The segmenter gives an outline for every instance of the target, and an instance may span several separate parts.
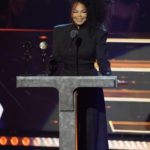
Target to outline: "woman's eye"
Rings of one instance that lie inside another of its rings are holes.
[[[85,10],[83,10],[82,13],[87,13],[87,11]]]
[[[86,12],[88,11],[85,10],[81,11],[81,13],[88,13]],[[78,11],[77,10],[73,10],[73,13],[78,13]]]
[[[73,11],[73,13],[78,13],[78,11]]]

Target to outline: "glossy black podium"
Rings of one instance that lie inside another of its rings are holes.
[[[59,93],[59,137],[60,141],[59,148],[61,150],[77,150],[76,143],[77,143],[76,130],[76,104],[75,97],[73,93],[77,87],[95,87],[112,88],[116,88],[117,86],[117,77],[115,76],[54,76],[26,76],[18,76],[17,78],[17,82],[16,84],[18,88],[21,87],[53,87],[57,89]]]

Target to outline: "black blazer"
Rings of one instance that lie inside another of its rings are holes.
[[[110,70],[110,64],[108,60],[107,59],[108,54],[107,53],[106,44],[107,32],[99,28],[96,28],[91,26],[87,23],[85,23],[85,24],[81,26],[79,30],[78,30],[74,24],[70,24],[55,26],[53,34],[53,49],[52,54],[50,58],[50,68],[55,70],[58,67],[52,67],[52,64],[56,66],[58,66],[56,64],[62,63],[63,65],[63,69],[61,73],[61,75],[79,75],[86,76],[97,75],[97,72],[94,67],[94,62],[97,60],[99,67],[100,72],[104,75],[110,75],[111,71]],[[75,30],[76,35],[77,36],[73,37],[72,32],[73,34]]]

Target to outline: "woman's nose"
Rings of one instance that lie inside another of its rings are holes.
[[[78,17],[82,16],[81,12],[79,12],[78,15]]]

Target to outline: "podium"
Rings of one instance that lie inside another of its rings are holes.
[[[76,88],[83,87],[93,87],[112,88],[116,88],[117,86],[117,77],[115,76],[18,76],[17,78],[16,85],[18,88],[21,87],[52,87],[57,89],[59,94],[59,137],[60,141],[59,148],[61,150],[77,150],[77,140],[76,127],[77,129],[76,114],[77,110],[76,109],[76,103],[75,99],[74,94],[73,94]]]

